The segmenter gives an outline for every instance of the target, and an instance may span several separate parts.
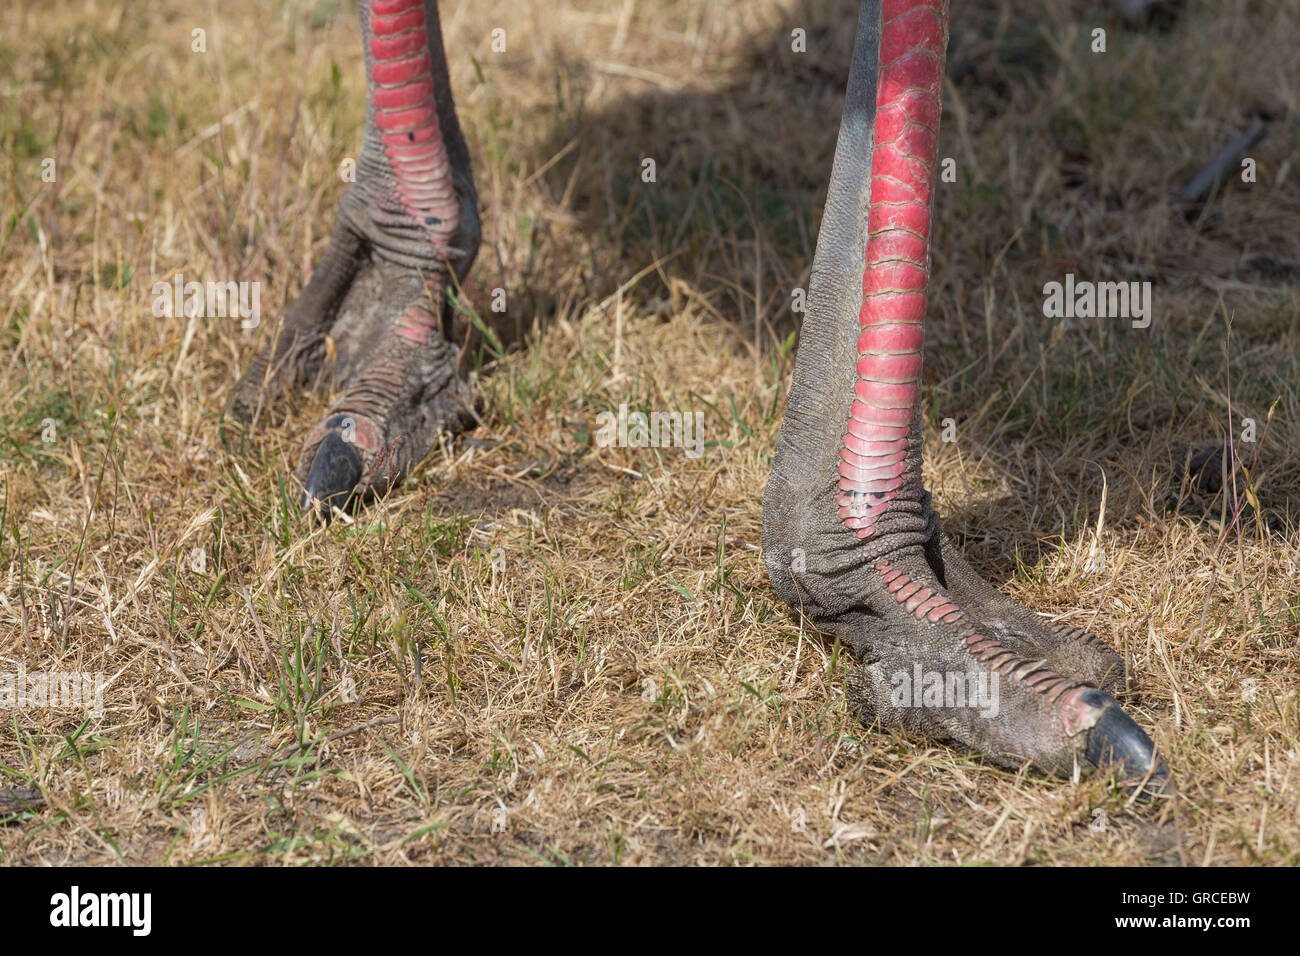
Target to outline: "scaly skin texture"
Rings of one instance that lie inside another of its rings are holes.
[[[427,454],[441,432],[458,432],[475,422],[472,388],[457,372],[460,351],[444,336],[445,292],[467,274],[479,244],[477,201],[466,148],[451,98],[436,4],[433,0],[362,0],[360,14],[368,84],[366,127],[355,179],[342,198],[332,240],[301,296],[287,311],[276,339],[253,361],[232,394],[229,409],[238,418],[251,421],[291,390],[325,378],[344,392],[325,417],[308,433],[296,472],[308,506],[336,505],[390,488]]]
[[[1112,763],[1133,777],[1155,769],[1150,743],[1110,696],[1124,685],[1124,662],[1095,636],[1046,623],[978,577],[943,533],[921,476],[920,385],[947,15],[944,0],[864,2],[833,173],[814,265],[809,302],[780,442],[764,501],[764,551],[773,585],[785,600],[846,641],[863,661],[848,681],[852,702],[866,719],[965,744],[1008,766],[1028,761],[1061,775]],[[920,673],[997,689],[997,708],[901,694],[902,677]]]

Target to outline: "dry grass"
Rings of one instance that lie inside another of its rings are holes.
[[[942,155],[955,157],[960,178],[939,195],[926,466],[940,506],[978,568],[1019,600],[1106,635],[1136,662],[1135,712],[1166,751],[1178,779],[1176,799],[1135,807],[1101,782],[1065,783],[998,770],[955,750],[867,730],[845,715],[843,657],[776,604],[759,559],[760,498],[791,360],[790,288],[805,283],[847,66],[853,4],[714,3],[707,0],[445,4],[451,71],[483,198],[485,242],[470,294],[506,287],[512,308],[501,330],[527,347],[480,358],[487,425],[432,456],[398,493],[349,524],[309,533],[291,515],[290,461],[325,397],[305,398],[288,421],[230,449],[218,437],[223,398],[257,341],[230,319],[153,319],[151,284],[173,276],[260,281],[267,315],[296,294],[322,246],[362,122],[362,59],[351,4],[320,2],[174,2],[162,14],[82,0],[0,11],[0,164],[7,182],[0,203],[0,443],[0,669],[101,671],[111,679],[102,717],[50,709],[2,713],[0,787],[38,789],[45,806],[0,817],[0,858],[7,862],[1103,863],[1294,864],[1300,859],[1300,533],[1300,323],[1296,289],[1300,117],[1294,4],[1189,0],[1172,28],[1125,30],[1101,6],[1053,0],[956,5]],[[1061,324],[1042,318],[1041,287],[1067,271],[1095,279],[1151,279],[1157,319],[1144,333],[1115,320]],[[704,411],[708,454],[593,447],[595,416],[620,405]],[[1259,108],[1277,117],[1257,150],[1259,182],[1228,185],[1200,217],[1185,218],[1170,197]],[[1185,454],[1226,434],[1231,416],[1273,421],[1237,477],[1242,511],[1179,486]],[[1109,27],[1109,53],[1088,53],[1091,26]],[[809,54],[789,52],[791,28],[808,29]],[[641,157],[656,158],[659,183],[639,182]],[[492,27],[507,28],[507,53],[489,51]],[[192,28],[207,28],[208,53],[190,52]],[[955,419],[958,441],[936,441],[943,418]],[[1107,554],[1105,571],[1086,570],[1094,544]],[[41,182],[43,157],[57,158],[57,182]]]

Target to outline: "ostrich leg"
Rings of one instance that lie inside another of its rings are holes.
[[[435,0],[361,0],[361,22],[367,73],[367,115],[356,179],[343,196],[330,245],[299,298],[287,310],[275,340],[253,361],[231,394],[229,411],[245,421],[279,402],[286,391],[325,376],[342,389],[342,397],[308,435],[297,468],[305,509],[342,505],[369,492],[381,492],[399,480],[429,451],[440,432],[462,431],[474,421],[470,387],[457,373],[459,350],[443,337],[444,297],[453,273],[459,281],[468,271],[480,243],[476,199],[466,146],[453,107]]]
[[[783,599],[844,640],[863,662],[849,677],[849,696],[864,718],[967,745],[1008,766],[1026,761],[1062,775],[1111,766],[1157,790],[1167,775],[1148,738],[1110,696],[1123,682],[1120,657],[1092,635],[1047,624],[978,577],[943,533],[921,478],[920,389],[930,230],[947,20],[946,0],[864,0],[830,186],[813,268],[809,301],[780,440],[764,499],[763,542],[769,576]]]

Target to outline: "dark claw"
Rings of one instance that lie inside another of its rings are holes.
[[[1084,703],[1102,710],[1102,715],[1088,733],[1086,757],[1093,766],[1103,770],[1118,766],[1125,780],[1133,782],[1146,782],[1143,786],[1144,795],[1156,795],[1166,792],[1169,780],[1168,770],[1164,763],[1156,757],[1154,744],[1145,732],[1126,714],[1112,697],[1101,690],[1089,690],[1081,698]]]
[[[362,464],[357,449],[345,439],[340,431],[331,430],[320,444],[313,461],[301,500],[301,506],[304,514],[315,513],[328,524],[334,507],[345,507],[362,476]]]

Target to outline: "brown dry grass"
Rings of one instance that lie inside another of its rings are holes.
[[[940,195],[927,421],[956,420],[958,441],[928,443],[926,466],[940,506],[979,569],[1021,601],[1107,636],[1136,662],[1135,713],[1165,748],[1178,782],[1176,799],[1135,807],[1100,781],[1067,783],[998,770],[956,750],[869,731],[846,716],[837,650],[784,612],[767,588],[759,550],[760,498],[789,370],[790,289],[805,282],[838,117],[854,12],[850,3],[581,2],[445,4],[452,76],[483,196],[485,239],[471,294],[505,286],[522,348],[482,359],[486,427],[434,454],[397,495],[328,532],[303,533],[285,475],[321,397],[240,448],[223,448],[217,427],[226,393],[256,343],[229,319],[154,320],[150,285],[173,276],[261,281],[265,313],[295,295],[326,235],[363,116],[361,54],[350,4],[242,1],[169,3],[165,12],[54,0],[1,11],[0,392],[3,402],[0,669],[101,671],[112,679],[101,718],[54,710],[4,713],[0,787],[38,789],[45,806],[0,818],[0,858],[7,862],[1106,863],[1295,863],[1300,855],[1300,568],[1296,145],[1300,139],[1295,4],[1191,1],[1171,29],[1123,30],[1100,6],[1053,0],[956,5],[942,155],[957,158],[960,180]],[[1111,322],[1054,323],[1041,317],[1041,286],[1069,270],[1094,279],[1152,279],[1157,315],[1145,333]],[[1193,496],[1178,481],[1186,453],[1225,434],[1232,419],[1274,417],[1248,476],[1259,506]],[[593,448],[595,414],[621,404],[703,410],[709,453]],[[1176,187],[1259,107],[1278,117],[1258,149],[1259,183],[1232,185],[1190,222],[1169,201]],[[1087,32],[1107,25],[1110,53],[1088,53]],[[808,29],[810,54],[789,52],[791,28]],[[638,182],[640,157],[657,159],[659,183]],[[208,29],[208,53],[190,52],[192,28]],[[507,28],[507,53],[489,51],[492,27]],[[1098,542],[1108,558],[1103,573],[1084,567]],[[57,157],[57,183],[40,181],[43,157]],[[57,442],[41,442],[43,419],[57,421]]]

